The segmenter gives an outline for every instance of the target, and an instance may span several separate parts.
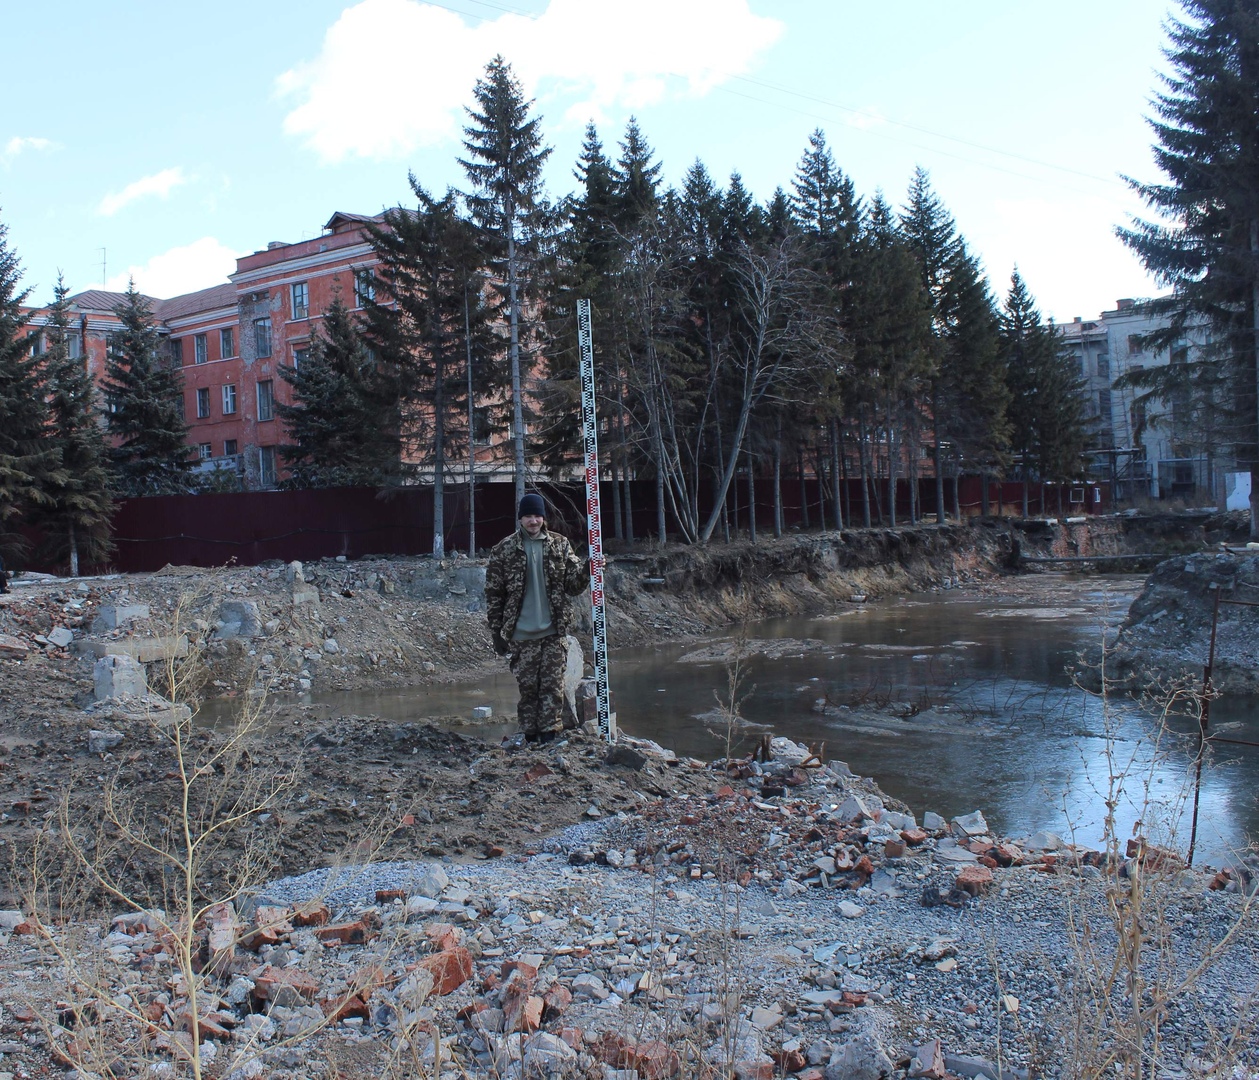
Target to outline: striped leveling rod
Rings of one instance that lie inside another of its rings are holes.
[[[579,300],[577,305],[582,399],[582,422],[584,439],[588,540],[590,566],[594,661],[599,729],[605,739],[611,741],[612,737],[603,576],[604,564],[599,485],[599,469],[597,443],[597,420],[590,305],[590,300]]]

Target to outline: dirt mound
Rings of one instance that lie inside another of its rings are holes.
[[[1171,558],[1158,564],[1130,609],[1107,663],[1107,675],[1143,684],[1158,679],[1181,677],[1200,682],[1208,658],[1217,596],[1220,600],[1216,638],[1213,684],[1224,693],[1259,694],[1259,607],[1229,601],[1259,604],[1259,553],[1225,552]]]

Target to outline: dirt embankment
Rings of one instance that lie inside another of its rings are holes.
[[[1232,694],[1259,694],[1259,551],[1229,550],[1168,559],[1156,567],[1130,609],[1107,662],[1107,675],[1141,685],[1183,677],[1198,687],[1211,652],[1212,627],[1219,598],[1212,682],[1217,691]]]
[[[5,865],[26,848],[74,776],[85,808],[97,801],[106,778],[121,769],[127,782],[157,800],[171,779],[169,768],[156,768],[156,738],[133,707],[95,702],[94,653],[188,642],[190,685],[201,695],[249,700],[260,691],[416,686],[498,670],[483,624],[484,563],[463,559],[385,558],[221,569],[170,568],[154,574],[73,582],[23,579],[0,602],[0,848]],[[399,727],[369,717],[321,719],[291,700],[276,709],[257,753],[294,774],[296,803],[277,814],[284,838],[279,864],[289,871],[318,863],[327,852],[340,849],[378,811],[416,814],[390,855],[471,854],[485,844],[519,851],[540,834],[573,821],[595,802],[612,810],[641,803],[644,777],[630,784],[583,753],[568,755],[567,770],[524,803],[505,799],[497,747],[434,732],[421,723]],[[1121,520],[1061,525],[991,521],[976,525],[850,531],[696,549],[613,553],[607,569],[610,635],[616,646],[675,639],[743,620],[821,611],[860,593],[867,596],[953,586],[999,574],[1015,549],[1058,554],[1124,550],[1129,536]],[[91,731],[106,729],[122,736],[118,745],[93,747]],[[164,692],[160,661],[147,665],[149,685]],[[672,791],[681,774],[660,779]],[[424,808],[407,811],[421,795]]]

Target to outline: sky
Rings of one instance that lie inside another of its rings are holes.
[[[1094,317],[1120,298],[1155,295],[1160,289],[1113,233],[1145,209],[1121,178],[1156,179],[1146,118],[1163,59],[1165,0],[952,0],[442,0],[249,0],[173,5],[166,0],[62,0],[54,38],[38,29],[5,49],[7,107],[0,116],[0,213],[35,303],[48,302],[59,270],[72,290],[136,287],[160,298],[222,283],[237,257],[280,241],[313,238],[335,211],[367,213],[410,202],[409,171],[432,193],[467,185],[457,156],[475,81],[496,52],[506,57],[534,101],[551,154],[545,180],[552,196],[570,193],[585,126],[593,118],[611,157],[633,116],[662,162],[664,184],[677,186],[697,158],[720,183],[736,171],[761,203],[790,184],[811,132],[821,127],[838,163],[865,197],[878,190],[900,207],[913,170],[921,165],[1001,298],[1016,265],[1047,317]],[[0,25],[21,26],[19,0],[0,0]]]

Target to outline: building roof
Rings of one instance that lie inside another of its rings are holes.
[[[87,290],[68,298],[71,304],[81,311],[95,311],[112,313],[125,302],[126,297],[125,293],[102,290]],[[150,308],[155,311],[162,301],[148,296],[143,296]]]
[[[334,213],[323,229],[335,232],[341,227],[348,224],[375,223],[383,220],[384,214],[366,215],[339,211]]]
[[[164,321],[167,321],[200,312],[219,308],[235,306],[237,302],[237,290],[235,285],[228,281],[208,288],[156,302],[154,306],[154,315]]]

